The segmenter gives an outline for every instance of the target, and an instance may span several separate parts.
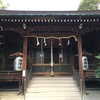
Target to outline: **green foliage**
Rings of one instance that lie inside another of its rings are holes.
[[[100,0],[81,0],[80,4],[78,8],[78,10],[99,10],[100,6]]]
[[[5,6],[3,3],[3,0],[0,0],[0,10],[4,10],[8,8],[7,7],[9,6],[8,2]]]
[[[94,56],[98,59],[100,59],[100,54],[97,55],[99,56]]]
[[[96,78],[100,78],[100,63],[99,61],[97,69],[95,71],[95,76]],[[96,55],[98,56],[95,56],[96,58],[100,60],[100,54]]]

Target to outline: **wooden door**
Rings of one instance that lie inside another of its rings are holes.
[[[51,59],[51,52],[50,47],[48,48],[44,48],[43,50],[43,54],[41,57],[41,52],[40,48],[34,48],[33,55],[33,74],[36,75],[50,75],[51,67],[50,69],[51,65],[50,67]],[[55,75],[71,75],[71,69],[70,65],[71,67],[70,60],[70,48],[63,48],[63,54],[60,53],[62,53],[60,48],[59,47],[57,48],[54,47],[53,50],[53,59],[54,71]]]

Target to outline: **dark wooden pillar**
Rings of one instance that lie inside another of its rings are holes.
[[[28,38],[26,37],[24,37],[23,48],[23,59],[22,72],[22,91],[24,94],[24,79],[26,78],[26,74],[27,64],[27,46]]]
[[[78,55],[79,67],[79,74],[82,79],[82,74],[83,70],[82,65],[82,44],[81,35],[79,33],[78,38]]]
[[[7,61],[7,50],[6,39],[7,38],[3,37],[3,43],[5,43],[1,45],[3,45],[3,51],[2,64],[2,70],[7,70],[7,65],[6,67]]]
[[[33,62],[32,53],[32,43],[31,45],[32,42],[30,38],[30,42],[29,53],[29,69],[32,65],[32,60]]]
[[[7,69],[6,67],[7,61],[6,63],[7,57],[7,50],[6,45],[4,45],[3,52],[2,65],[2,70],[6,70]]]
[[[73,54],[72,43],[70,46],[70,62],[71,74],[73,74],[72,67],[73,64],[74,66],[74,58]]]
[[[84,91],[82,91],[84,94],[85,88],[84,76],[83,72],[82,59],[82,43],[81,34],[79,34],[78,37],[78,56],[79,68],[79,73],[80,77],[82,80],[82,90]]]

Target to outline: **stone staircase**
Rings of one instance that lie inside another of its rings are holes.
[[[60,76],[62,77],[33,77],[29,84],[28,88],[27,89],[25,99],[28,100],[81,100],[81,96],[79,90],[76,85],[72,77],[64,76]]]

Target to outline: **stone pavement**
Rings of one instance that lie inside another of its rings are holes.
[[[21,94],[18,95],[18,91],[4,91],[0,92],[0,100],[24,100],[23,95]]]
[[[0,92],[0,100],[24,100],[23,95],[22,94],[18,95],[18,91],[4,91]],[[87,91],[88,95],[87,94],[84,98],[84,100],[100,100],[100,89],[99,91],[97,90],[98,91],[94,90],[94,92],[92,89],[91,91]]]
[[[92,91],[88,90],[87,93],[89,94],[85,95],[84,100],[100,100],[100,90],[90,90]]]

